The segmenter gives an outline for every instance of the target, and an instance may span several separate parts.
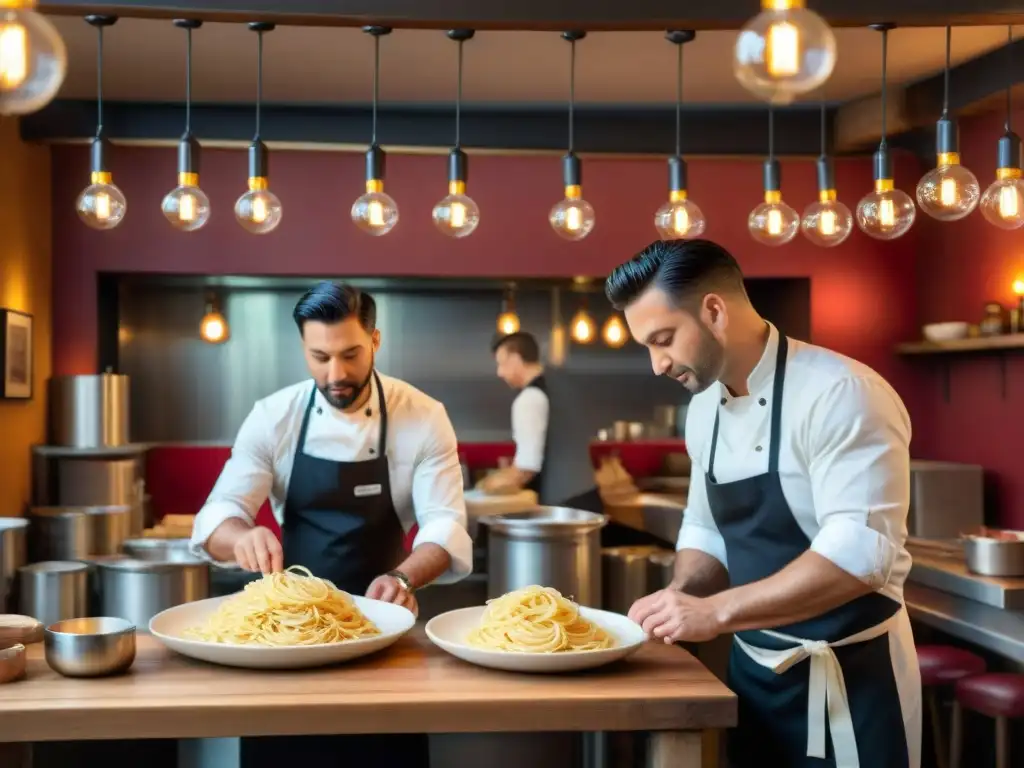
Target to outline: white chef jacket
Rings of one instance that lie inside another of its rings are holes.
[[[870,368],[838,353],[796,340],[789,340],[782,407],[779,470],[784,497],[814,551],[883,594],[902,603],[904,582],[912,560],[905,547],[910,492],[909,475],[910,420],[902,401],[889,384]],[[779,335],[772,325],[764,355],[748,377],[749,396],[735,397],[719,382],[693,397],[687,414],[686,441],[692,464],[688,502],[676,547],[701,550],[728,566],[724,541],[713,521],[704,480],[708,469],[715,414],[720,410],[720,423],[714,470],[717,482],[726,483],[762,474],[768,470],[771,399]]]
[[[413,547],[430,542],[442,547],[451,555],[451,567],[436,583],[452,583],[470,574],[472,567],[472,542],[467,532],[463,480],[455,434],[443,404],[405,382],[380,374],[388,415],[387,449],[392,499],[399,519],[406,532],[419,523]],[[281,390],[257,402],[239,430],[232,453],[205,505],[196,516],[191,542],[192,552],[211,560],[204,546],[211,533],[225,520],[236,517],[251,523],[269,495],[275,519],[282,524],[289,482],[303,417],[315,382],[308,380]],[[368,407],[348,414],[334,407],[317,390],[307,429],[304,452],[311,456],[336,461],[363,461],[377,458],[380,418],[376,383],[372,381]]]
[[[519,392],[513,402],[511,410],[512,433],[516,448],[513,464],[517,469],[539,473],[542,469],[549,422],[549,399],[546,393],[539,388],[528,386]]]

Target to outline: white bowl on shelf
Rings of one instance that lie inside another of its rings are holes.
[[[968,334],[969,324],[966,322],[941,322],[924,325],[922,329],[923,334],[926,340],[933,342],[943,342],[956,340],[966,338]]]

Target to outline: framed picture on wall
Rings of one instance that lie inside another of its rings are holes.
[[[33,319],[31,315],[13,310],[0,309],[0,363],[3,375],[0,385],[0,398],[9,399],[28,399],[32,398],[33,344]]]

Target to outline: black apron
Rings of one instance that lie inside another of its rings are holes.
[[[545,484],[545,472],[548,467],[551,454],[550,428],[551,418],[550,398],[543,374],[539,375],[530,381],[523,389],[536,388],[545,394],[549,399],[548,426],[546,430],[541,470],[535,474],[524,488],[536,492],[540,504],[548,504],[553,503],[548,494],[549,489]]]
[[[771,401],[771,418],[768,473],[728,483],[715,482],[714,467],[721,412],[716,413],[707,474],[707,495],[714,520],[725,542],[731,587],[741,586],[775,574],[809,549],[811,542],[796,521],[783,492],[779,470],[783,392],[788,343],[780,333]],[[728,683],[739,699],[738,726],[727,734],[730,768],[774,767],[808,768],[834,765],[831,735],[826,733],[826,759],[807,757],[809,664],[806,660],[779,674],[758,664],[734,642],[731,652]],[[907,768],[908,753],[904,722],[889,649],[887,633],[869,641],[833,648],[844,675],[861,768]],[[800,639],[834,642],[882,623],[902,609],[899,603],[878,593],[867,594],[810,620],[771,629]],[[754,647],[776,650],[795,646],[755,630],[736,633],[739,637]]]
[[[282,533],[285,566],[303,565],[317,576],[332,581],[339,589],[362,596],[374,578],[398,566],[405,557],[404,532],[392,500],[387,453],[387,410],[381,381],[374,371],[381,428],[374,458],[364,461],[339,462],[310,456],[303,451],[311,413],[315,410],[316,386],[312,389],[301,426],[287,492]],[[429,764],[428,740],[425,734],[371,734],[367,735],[258,737],[241,739],[241,768],[278,768],[306,763],[332,768],[357,764],[427,768]]]

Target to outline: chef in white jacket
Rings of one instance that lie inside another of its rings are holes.
[[[913,636],[903,600],[903,584],[912,563],[905,546],[909,493],[910,420],[898,395],[876,372],[849,357],[781,335],[750,303],[736,259],[716,243],[698,240],[655,242],[630,261],[616,268],[606,282],[607,297],[624,313],[633,336],[648,348],[655,373],[675,378],[693,394],[686,423],[687,448],[693,461],[688,503],[678,541],[674,580],[670,587],[636,601],[629,614],[650,635],[668,642],[709,640],[720,634],[735,633],[728,683],[738,696],[740,722],[728,735],[732,768],[759,766],[866,768],[920,768],[921,687]]]
[[[229,460],[195,523],[191,544],[195,552],[222,563],[236,563],[245,569],[267,573],[300,564],[346,591],[416,609],[415,590],[433,582],[454,582],[471,571],[472,547],[466,528],[462,475],[454,431],[443,405],[405,382],[376,373],[373,362],[380,343],[374,298],[350,286],[326,282],[314,286],[300,299],[293,312],[312,379],[281,390],[256,403],[240,429]],[[377,736],[243,739],[243,766],[294,764],[308,754],[319,765],[349,765],[355,762],[416,768],[428,764],[425,736]],[[283,531],[280,543],[271,531],[254,525],[255,514],[268,496]],[[419,524],[411,552],[405,553],[404,537],[414,524]]]

